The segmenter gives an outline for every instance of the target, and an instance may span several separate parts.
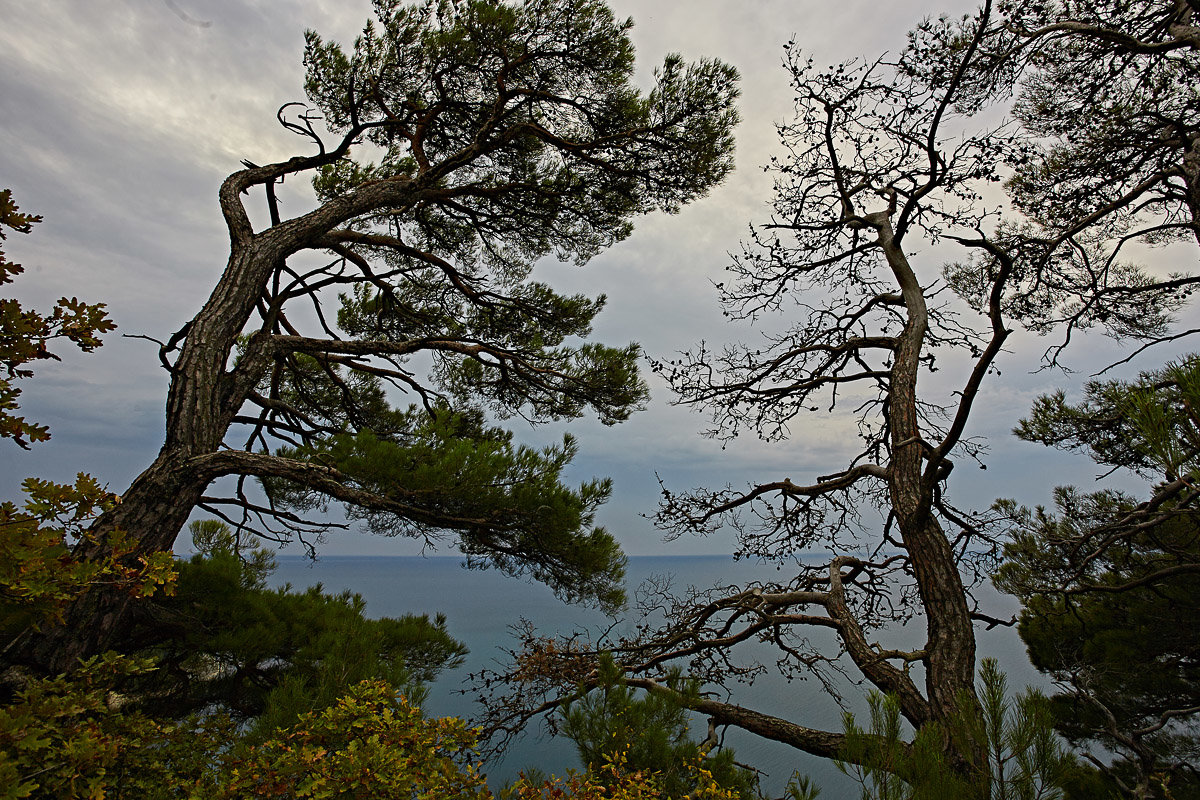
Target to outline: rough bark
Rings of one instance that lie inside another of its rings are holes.
[[[932,510],[937,476],[925,468],[929,445],[923,439],[918,413],[917,383],[921,355],[928,331],[928,310],[923,290],[891,228],[890,219],[882,218],[877,221],[880,243],[899,288],[907,316],[905,327],[897,338],[894,363],[889,384],[889,427],[891,436],[890,491],[892,509],[909,557],[927,621],[926,662],[926,687],[932,718],[945,722],[960,710],[959,697],[974,697],[975,640],[965,591],[953,551]]]

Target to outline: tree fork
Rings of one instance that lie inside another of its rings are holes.
[[[358,39],[353,57],[311,31],[305,38],[306,93],[336,139],[328,148],[305,115],[303,124],[278,118],[319,152],[237,171],[224,180],[217,195],[230,240],[227,266],[200,312],[159,350],[170,377],[163,448],[113,509],[97,520],[76,558],[101,559],[108,535],[118,529],[132,543],[131,560],[170,548],[209,484],[222,474],[289,481],[276,521],[293,522],[315,496],[354,506],[386,533],[428,537],[453,531],[479,559],[513,574],[534,576],[569,598],[615,603],[624,561],[613,537],[594,525],[594,509],[608,497],[603,480],[572,489],[561,481],[574,445],[535,451],[514,445],[508,432],[485,423],[486,408],[534,419],[572,419],[593,409],[604,422],[622,421],[644,401],[648,392],[637,371],[638,347],[565,344],[588,334],[601,303],[558,294],[529,278],[536,263],[547,256],[583,262],[629,234],[633,217],[657,210],[673,211],[706,193],[732,170],[737,90],[736,70],[714,59],[687,64],[669,56],[654,91],[673,99],[657,104],[635,87],[630,29],[599,0],[567,0],[548,15],[539,4],[493,3],[489,15],[426,4],[375,4],[382,36]],[[128,601],[97,585],[73,602],[61,627],[21,633],[5,653],[55,673],[119,640]],[[471,445],[448,450],[465,461],[481,449],[495,457],[464,465],[484,470],[484,485],[446,489],[430,507],[393,500],[413,493],[381,463],[406,449],[420,457],[446,442]],[[306,373],[314,342],[286,322],[282,304],[298,297],[315,303],[328,344],[354,342],[355,357],[328,360]],[[312,175],[319,204],[294,218],[280,219],[276,183]],[[271,407],[251,422],[253,451],[230,451],[226,438],[268,374]],[[365,287],[345,300],[360,329],[333,332],[320,308],[338,286]],[[286,265],[294,254],[332,250],[342,261],[315,271],[315,289]],[[255,232],[243,202],[244,193],[261,184],[267,191],[271,225]],[[396,366],[412,352],[397,342],[436,353],[438,368],[423,374]],[[368,262],[381,254],[371,237],[386,236],[406,247],[376,272]],[[386,403],[385,377],[417,399],[409,412]],[[351,152],[368,140],[388,150],[378,163],[356,163]],[[343,469],[317,470],[342,445],[352,451]],[[405,298],[390,310],[373,306],[371,292]],[[551,514],[531,514],[529,494],[553,504]],[[273,279],[285,272],[299,283],[282,290]],[[464,78],[450,87],[428,69]],[[497,356],[494,360],[473,358],[468,347]]]

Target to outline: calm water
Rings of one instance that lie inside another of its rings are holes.
[[[504,656],[498,648],[514,643],[507,627],[523,616],[547,632],[606,626],[607,619],[596,610],[562,604],[543,586],[509,578],[493,571],[467,571],[457,557],[329,557],[313,563],[301,557],[281,557],[274,581],[302,588],[319,582],[331,593],[349,589],[363,595],[369,616],[397,616],[407,613],[446,614],[449,632],[472,649],[463,667],[444,673],[432,687],[426,707],[430,714],[469,717],[475,712],[473,700],[456,692],[464,687],[466,676]],[[737,686],[734,702],[818,727],[840,730],[841,709],[815,680],[788,682],[770,674],[747,686]],[[854,787],[828,762],[801,754],[790,748],[730,729],[725,741],[736,749],[739,761],[750,763],[767,774],[763,787],[776,794],[794,770],[810,775],[824,788],[823,797],[851,796]],[[675,587],[702,586],[779,578],[774,566],[734,561],[728,556],[694,556],[686,557],[631,557],[627,571],[630,589],[651,575],[673,575]],[[511,747],[502,761],[489,765],[489,775],[497,786],[512,778],[521,768],[531,765],[560,774],[568,767],[579,767],[571,743],[533,731]],[[1013,687],[1043,683],[1029,665],[1015,630],[1000,629],[980,634],[980,654],[998,657]],[[997,597],[994,613],[1003,614],[1011,610],[1011,602]],[[848,699],[860,691],[848,685]],[[852,710],[862,710],[864,704],[851,702]]]

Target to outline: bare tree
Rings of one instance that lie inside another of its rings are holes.
[[[728,439],[747,431],[769,441],[801,436],[809,413],[853,409],[862,445],[846,465],[805,482],[781,476],[748,487],[678,492],[665,488],[655,522],[672,536],[734,529],[742,556],[787,562],[808,551],[827,550],[828,562],[800,562],[790,579],[676,595],[650,588],[637,612],[667,623],[593,641],[544,639],[527,630],[512,672],[484,675],[491,726],[506,733],[589,686],[593,653],[611,650],[633,686],[668,693],[663,677],[671,664],[726,692],[727,699],[679,699],[712,719],[826,758],[845,755],[843,734],[737,704],[732,683],[766,671],[762,657],[737,655],[744,643],[777,648],[775,667],[786,675],[844,669],[897,700],[901,714],[917,730],[934,722],[946,730],[963,697],[974,698],[975,623],[996,625],[971,592],[994,566],[1003,527],[992,516],[956,510],[944,493],[955,464],[980,453],[967,428],[977,398],[1016,323],[1040,332],[1102,326],[1113,335],[1163,341],[1190,277],[1159,279],[1124,259],[1133,241],[1160,243],[1192,228],[1180,182],[1189,147],[1170,139],[1115,141],[1090,170],[1085,152],[1063,167],[1066,149],[1093,135],[1085,98],[1051,122],[1047,91],[1065,92],[1070,61],[1056,61],[1058,50],[1121,38],[1057,20],[1030,31],[1022,14],[1063,15],[1083,4],[1006,3],[997,11],[989,1],[970,18],[926,20],[897,59],[849,62],[821,72],[790,44],[788,63],[797,100],[796,121],[779,128],[785,153],[770,163],[776,176],[773,219],[757,228],[719,289],[728,317],[745,320],[786,311],[790,324],[756,345],[695,350],[656,365],[684,402],[712,412],[710,435]],[[984,755],[946,736],[944,753],[960,770],[987,785]],[[924,624],[924,643],[900,650],[883,644],[887,627],[915,618]],[[979,111],[1018,92],[1013,114],[995,127],[981,128]],[[1006,181],[1014,202],[1004,212],[989,187]],[[837,636],[835,650],[813,646],[810,636],[823,629]],[[1130,168],[1125,152],[1145,153],[1141,168]],[[1094,67],[1092,86],[1102,92],[1104,65]],[[518,692],[488,690],[515,680]],[[1173,44],[1158,50],[1171,55],[1191,45]],[[1135,23],[1117,15],[1119,30]],[[957,302],[966,298],[979,317]]]
[[[796,305],[793,325],[760,345],[698,350],[657,366],[684,402],[712,410],[715,436],[731,437],[747,429],[767,439],[783,439],[799,416],[820,405],[857,407],[863,448],[849,464],[808,484],[782,477],[741,490],[665,492],[656,521],[671,534],[706,533],[725,523],[735,527],[743,555],[781,560],[819,546],[837,552],[826,565],[802,564],[790,582],[737,587],[675,599],[654,595],[651,605],[664,605],[668,625],[609,645],[634,685],[667,692],[660,680],[666,665],[682,661],[703,681],[722,685],[731,674],[760,667],[735,665],[733,650],[740,642],[768,641],[779,648],[785,673],[832,663],[840,654],[805,650],[806,631],[821,627],[836,633],[843,652],[873,686],[897,696],[904,718],[917,727],[955,714],[961,694],[973,695],[975,656],[971,603],[958,566],[974,531],[941,497],[956,452],[972,449],[963,440],[973,401],[1009,333],[999,305],[1013,268],[1009,255],[981,234],[989,217],[971,205],[977,185],[995,177],[1012,141],[1003,130],[960,136],[954,103],[992,13],[986,6],[974,24],[975,35],[951,64],[944,80],[931,85],[908,68],[909,52],[894,61],[854,61],[822,72],[789,45],[789,66],[798,100],[796,121],[779,129],[787,155],[772,164],[777,174],[774,215],[734,263],[732,284],[719,286],[729,315],[747,319]],[[941,288],[910,260],[908,242],[924,237],[951,240],[986,259],[994,288],[986,308],[989,324],[979,332],[967,327],[939,296]],[[733,725],[821,756],[835,757],[843,747],[843,735],[708,698],[691,705],[721,725]],[[918,378],[944,350],[966,350],[972,357],[961,384],[949,400],[931,401],[917,391]],[[911,613],[914,598],[926,617],[926,643],[910,651],[889,650],[872,641],[876,630]],[[879,509],[887,523],[868,544],[864,508]],[[533,710],[502,707],[501,727]],[[553,644],[531,639],[523,664]],[[558,700],[548,691],[539,710]],[[912,666],[924,666],[924,685]],[[974,754],[953,754],[962,763]]]

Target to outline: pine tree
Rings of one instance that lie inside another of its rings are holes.
[[[134,605],[134,625],[122,645],[126,655],[152,659],[157,668],[124,688],[134,705],[158,717],[179,719],[196,712],[219,709],[248,725],[247,741],[259,740],[277,728],[290,726],[301,714],[326,708],[352,686],[364,680],[384,681],[403,690],[416,701],[423,697],[423,687],[444,670],[460,665],[468,649],[448,634],[444,616],[408,615],[396,618],[367,619],[363,598],[348,591],[329,595],[319,584],[300,591],[288,585],[270,589],[267,582],[276,565],[270,552],[256,546],[239,546],[229,526],[210,520],[191,524],[198,553],[179,565],[174,595],[151,598]]]
[[[695,765],[702,764],[706,775],[718,786],[745,800],[757,797],[756,775],[735,764],[733,750],[717,747],[714,730],[706,741],[698,742],[690,736],[691,714],[674,692],[689,696],[698,694],[699,687],[677,675],[670,685],[673,693],[638,692],[620,683],[620,672],[610,656],[601,660],[598,685],[562,710],[560,732],[575,744],[581,761],[589,772],[603,780],[604,766],[620,760],[623,769],[655,774],[656,779],[669,797],[683,797],[696,790],[699,776]]]
[[[83,559],[105,558],[104,540],[115,530],[126,531],[141,556],[170,548],[195,507],[270,536],[305,539],[337,526],[320,513],[332,503],[375,532],[455,543],[473,566],[491,566],[546,582],[565,599],[620,604],[623,557],[611,535],[593,525],[596,508],[610,493],[606,480],[569,488],[560,476],[576,450],[572,439],[542,450],[522,446],[489,420],[516,417],[534,422],[574,418],[588,411],[609,425],[625,419],[646,400],[636,345],[609,346],[585,340],[604,299],[562,295],[529,277],[535,263],[546,257],[581,264],[630,234],[634,217],[657,210],[672,212],[704,194],[731,170],[737,72],[721,62],[665,58],[650,92],[635,89],[630,20],[618,20],[601,0],[467,0],[414,3],[378,0],[375,19],[349,48],[308,33],[304,56],[308,103],[283,106],[278,118],[312,153],[260,165],[248,161],[224,181],[218,196],[232,247],[224,273],[198,314],[164,342],[159,355],[170,376],[164,444],[158,456],[94,525],[96,544],[79,550]],[[25,637],[19,658],[49,671],[68,669],[82,655],[103,650],[127,619],[125,599],[96,589],[73,604],[65,625]],[[312,180],[317,204],[285,219],[280,200],[284,181]],[[245,203],[250,192],[264,193],[270,224],[256,231]],[[266,498],[253,493],[253,480],[263,481]]]
[[[1200,516],[1196,509],[1200,471],[1200,358],[1190,356],[1131,381],[1094,381],[1087,386],[1083,402],[1071,405],[1062,392],[1040,398],[1015,432],[1024,439],[1088,454],[1097,464],[1133,472],[1153,483],[1146,500],[1118,491],[1085,492],[1075,487],[1059,487],[1055,493],[1056,510],[1022,508],[1010,500],[997,505],[1012,524],[1012,538],[996,584],[1023,599],[1020,631],[1035,666],[1052,676],[1061,688],[1055,699],[1060,732],[1087,750],[1109,786],[1135,797],[1189,797],[1200,793],[1200,782],[1191,766],[1200,756],[1200,740],[1195,727],[1200,715],[1200,606],[1195,589],[1200,569]],[[1101,759],[1096,744],[1117,757]]]
[[[846,761],[837,761],[838,769],[860,781],[863,800],[1061,800],[1074,768],[1074,761],[1054,733],[1048,700],[1037,691],[1027,690],[1011,699],[1006,679],[994,659],[983,659],[980,670],[979,705],[965,695],[959,712],[942,725],[924,727],[906,742],[897,698],[873,693],[869,696],[870,728],[862,729],[851,713],[844,714]],[[975,744],[960,746],[961,751],[982,753],[983,757],[965,772],[953,769],[943,756],[943,737],[971,741]]]

